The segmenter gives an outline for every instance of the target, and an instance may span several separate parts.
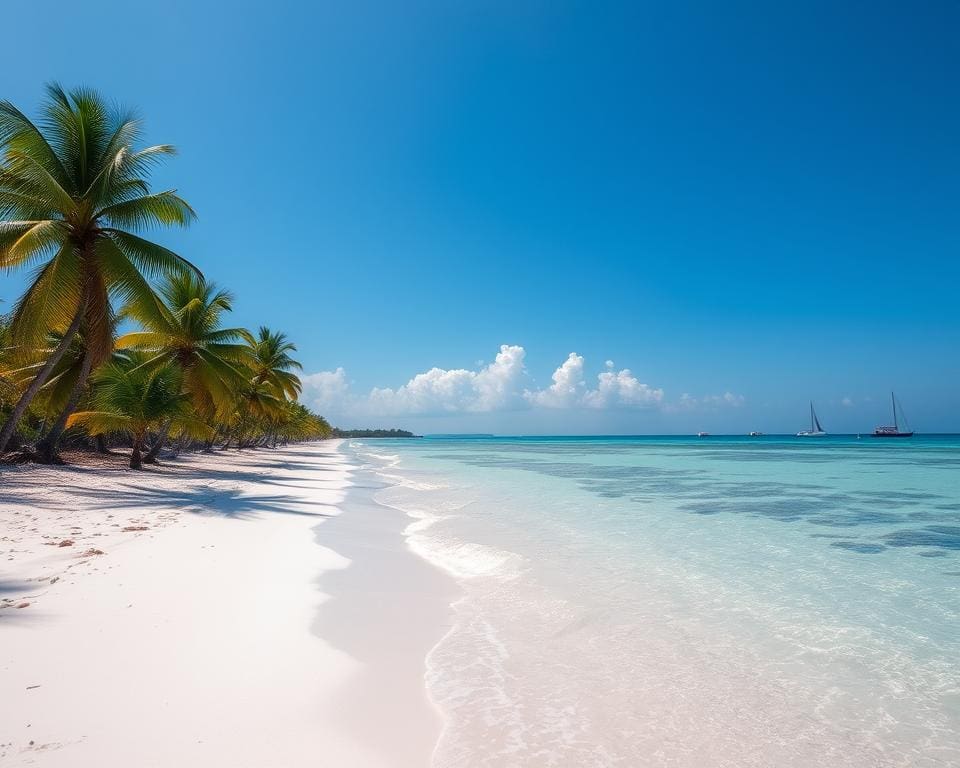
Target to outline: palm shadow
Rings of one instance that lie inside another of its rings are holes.
[[[22,609],[15,607],[22,602],[31,603],[38,590],[42,590],[47,585],[33,581],[15,580],[0,577],[0,599],[4,599],[0,606],[0,626],[8,626],[12,624],[39,623],[44,621],[48,618],[47,614],[37,612],[35,606]]]
[[[76,490],[77,495],[94,501],[93,509],[111,509],[121,507],[152,508],[178,508],[197,514],[216,514],[232,519],[253,519],[263,514],[284,514],[320,518],[330,517],[334,507],[328,504],[299,498],[289,494],[249,494],[236,489],[217,489],[206,487],[190,489],[161,489],[132,484],[122,484],[121,487],[103,491],[92,489]]]

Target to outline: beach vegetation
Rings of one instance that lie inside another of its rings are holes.
[[[129,436],[131,443],[130,468],[141,469],[144,447],[149,433],[161,429],[202,439],[212,433],[212,428],[197,416],[190,405],[191,396],[183,387],[184,372],[172,363],[149,365],[141,355],[132,355],[127,358],[111,362],[99,368],[94,377],[94,384],[90,410],[77,411],[69,416],[69,426],[81,426],[92,436],[109,433],[120,433]]]
[[[56,331],[60,339],[18,398],[0,430],[0,451],[4,450],[20,420],[81,329],[84,335],[84,361],[75,385],[80,390],[91,371],[108,359],[112,350],[112,301],[149,301],[153,290],[148,280],[160,274],[196,270],[194,266],[170,250],[140,235],[153,227],[187,226],[196,216],[189,204],[172,189],[154,192],[149,185],[150,172],[157,163],[175,152],[171,145],[141,146],[142,126],[132,113],[115,107],[94,90],[79,89],[68,92],[51,84],[36,124],[10,102],[0,100],[0,267],[6,270],[32,270],[28,287],[15,305],[9,322],[16,347],[29,357]]]
[[[150,230],[187,226],[196,219],[193,208],[173,189],[154,191],[149,184],[152,169],[176,152],[170,144],[143,146],[141,120],[89,88],[66,91],[56,84],[49,86],[36,122],[8,101],[0,101],[0,269],[29,274],[26,290],[0,319],[0,452],[24,445],[17,458],[47,462],[58,461],[58,447],[66,433],[82,443],[92,438],[102,451],[110,438],[131,448],[131,468],[155,461],[162,448],[172,442],[172,450],[271,447],[291,441],[331,437],[331,424],[298,402],[302,387],[295,345],[285,334],[262,325],[256,333],[225,323],[234,303],[234,295],[207,279],[195,264],[147,237]]]

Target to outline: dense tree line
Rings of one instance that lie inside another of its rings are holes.
[[[340,438],[409,438],[418,437],[413,433],[408,431],[397,429],[362,429],[346,430],[335,428],[333,430],[333,436]]]

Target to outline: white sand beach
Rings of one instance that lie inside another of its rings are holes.
[[[405,548],[402,516],[364,500],[345,508],[351,472],[350,459],[331,441],[274,450],[181,457],[147,473],[74,467],[3,467],[0,477],[0,766],[210,766],[292,768],[299,766],[426,766],[441,727],[423,686],[424,656],[444,632],[452,584]]]

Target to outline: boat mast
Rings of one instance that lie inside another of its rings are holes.
[[[810,428],[811,432],[815,431],[815,425],[814,427],[815,418],[815,414],[813,405],[811,400],[810,405],[810,412],[811,424]]]
[[[894,420],[894,427],[897,432],[899,432],[897,417],[896,404],[895,397],[893,391],[891,393],[891,398]]]

